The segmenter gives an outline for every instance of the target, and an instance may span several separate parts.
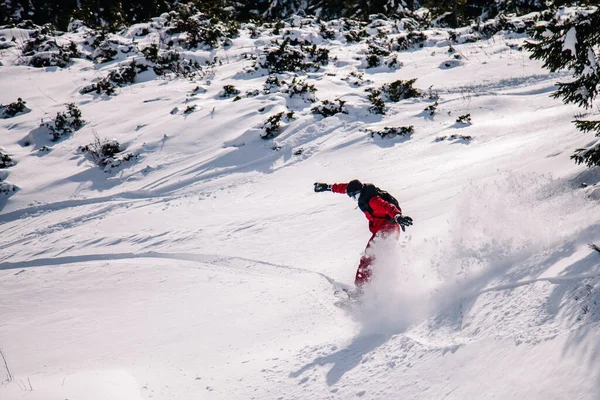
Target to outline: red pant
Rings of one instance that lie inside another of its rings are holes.
[[[375,258],[374,254],[369,256],[368,251],[374,241],[377,241],[382,239],[393,238],[398,241],[400,233],[400,227],[396,224],[390,224],[384,226],[382,229],[375,233],[373,233],[366,247],[363,255],[360,260],[355,279],[355,285],[360,287],[367,283],[371,279],[372,271],[370,267]]]

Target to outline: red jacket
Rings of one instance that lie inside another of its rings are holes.
[[[397,214],[402,214],[401,210],[393,204],[384,200],[379,196],[373,196],[368,200],[368,204],[372,210],[372,212],[364,211],[365,216],[369,221],[369,230],[374,234],[383,229],[394,229],[398,227],[394,219]],[[332,184],[332,191],[335,193],[346,194],[347,183]]]

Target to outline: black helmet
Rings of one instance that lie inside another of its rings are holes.
[[[353,197],[360,193],[363,187],[363,185],[359,180],[355,179],[351,181],[350,181],[347,186],[346,188],[346,192],[349,197]]]

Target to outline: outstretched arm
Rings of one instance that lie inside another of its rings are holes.
[[[317,192],[331,191],[335,193],[344,194],[346,194],[346,191],[347,183],[341,183],[329,184],[321,182],[317,182],[315,183],[314,184],[314,191]]]

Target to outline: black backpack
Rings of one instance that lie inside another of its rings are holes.
[[[367,212],[371,215],[373,211],[368,202],[374,197],[378,196],[382,198],[383,200],[395,205],[400,210],[399,202],[389,193],[379,188],[372,184],[365,183],[361,192],[358,202],[359,207],[363,212]]]

